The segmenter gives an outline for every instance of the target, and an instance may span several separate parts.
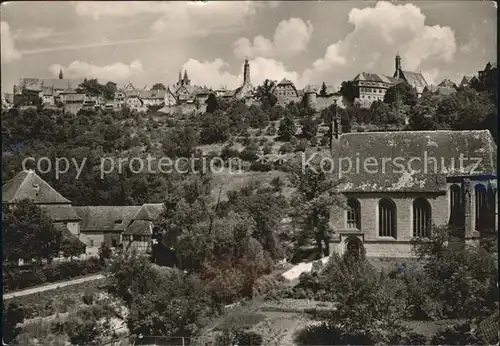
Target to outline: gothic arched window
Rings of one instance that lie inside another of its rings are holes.
[[[379,236],[396,238],[397,231],[396,227],[397,223],[396,218],[396,206],[392,200],[388,199],[382,199],[379,203]]]
[[[486,230],[489,226],[489,211],[487,191],[485,187],[481,184],[477,184],[475,188],[475,229],[478,231],[482,231]]]
[[[360,210],[361,212],[360,204],[358,200],[353,198],[349,198],[347,202],[348,206],[347,215],[347,228],[352,229],[361,229],[360,216]]]
[[[460,186],[455,184],[450,187],[450,224],[454,226],[463,226],[464,220],[464,215],[465,211],[463,206],[462,193]]]
[[[431,207],[428,201],[424,198],[417,198],[413,203],[413,237],[429,237],[431,230]]]

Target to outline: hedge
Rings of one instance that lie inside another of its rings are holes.
[[[47,283],[51,283],[66,280],[100,272],[103,269],[102,264],[98,258],[92,258],[82,261],[77,260],[68,262],[50,264],[39,267],[34,266],[29,269],[23,267],[3,265],[3,275],[4,293],[11,291],[27,288],[40,285]]]

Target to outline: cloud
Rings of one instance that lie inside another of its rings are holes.
[[[336,75],[339,81],[354,77],[359,72],[375,69],[380,73],[392,74],[394,67],[394,57],[398,51],[402,58],[403,68],[407,70],[415,70],[427,64],[451,63],[457,50],[457,46],[454,33],[449,27],[436,25],[430,26],[425,24],[425,16],[417,6],[411,4],[397,5],[380,0],[375,6],[361,9],[354,8],[349,12],[348,23],[353,25],[354,29],[343,38],[327,47],[325,55],[314,62],[312,67],[304,72],[304,78],[311,81],[323,78],[325,74]],[[375,56],[374,52],[381,53]],[[354,66],[356,71],[349,67]],[[349,72],[353,75],[345,75]]]
[[[126,80],[133,76],[137,75],[143,72],[143,67],[140,61],[137,60],[127,64],[119,62],[113,64],[100,66],[81,61],[74,61],[66,67],[59,64],[54,64],[49,67],[50,72],[55,76],[57,76],[61,68],[62,69],[66,77],[73,78],[97,78],[101,81],[121,81]]]
[[[97,2],[72,2],[79,16],[89,16],[97,20],[107,17],[120,17],[131,18],[139,14],[157,15],[151,26],[153,33],[162,34],[166,33],[178,35],[205,35],[216,30],[226,29],[244,25],[245,20],[256,13],[259,8],[273,8],[277,6],[274,2],[270,4],[250,1],[183,1],[157,2],[149,1],[141,2],[137,1],[121,2],[101,1]]]
[[[243,81],[243,70],[239,75],[234,75],[228,72],[229,65],[221,59],[216,59],[213,61],[200,61],[193,59],[189,59],[183,66],[188,72],[190,78],[194,84],[207,86],[216,88],[222,86],[226,86],[231,89],[241,86]],[[299,73],[292,71],[288,71],[283,63],[273,59],[259,57],[249,61],[250,65],[250,78],[253,85],[260,85],[265,79],[280,80],[285,77],[295,83],[299,82]]]
[[[276,28],[274,34],[272,41],[260,35],[255,37],[252,42],[247,37],[241,37],[233,43],[233,51],[236,57],[240,58],[247,57],[263,57],[286,56],[295,55],[306,50],[313,31],[313,25],[309,22],[305,22],[299,18],[289,18],[291,19],[281,21]]]
[[[15,41],[13,36],[10,30],[10,28],[7,22],[2,21],[0,24],[1,40],[1,63],[8,63],[21,58],[21,53],[16,49],[15,45]]]
[[[35,40],[47,38],[55,35],[54,31],[55,30],[51,28],[38,27],[28,30],[24,29],[20,29],[15,32],[14,37],[17,40]]]
[[[434,85],[438,83],[439,69],[435,69],[437,68],[433,69],[432,69],[424,71],[422,73],[429,85]]]

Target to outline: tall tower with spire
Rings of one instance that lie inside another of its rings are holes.
[[[63,79],[63,73],[61,68],[59,74],[59,79]]]
[[[182,85],[182,71],[179,71],[178,80],[178,85]]]
[[[184,85],[188,86],[190,83],[190,81],[188,77],[187,70],[185,70],[184,75],[183,81],[183,85]]]
[[[244,80],[243,84],[246,85],[246,84],[250,84],[250,67],[248,59],[245,59],[244,70]]]
[[[398,52],[395,58],[395,71],[394,78],[400,78],[400,72],[402,67],[401,64],[401,58]]]

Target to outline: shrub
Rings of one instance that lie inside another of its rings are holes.
[[[94,299],[95,291],[87,288],[82,296],[82,301],[85,303],[83,304],[89,305],[93,304]]]
[[[481,345],[485,344],[473,331],[469,323],[463,323],[446,329],[437,333],[433,336],[431,340],[431,344],[436,345]]]
[[[270,124],[268,128],[266,130],[266,135],[271,136],[275,136],[277,132],[276,128],[274,124]]]
[[[240,158],[243,160],[251,162],[254,161],[258,158],[258,146],[254,144],[253,144],[244,148],[240,153]]]
[[[267,143],[263,148],[263,153],[266,155],[271,154],[273,151],[273,147],[272,143]]]
[[[259,161],[253,161],[250,165],[249,170],[253,171],[264,172],[268,172],[272,170],[272,163],[263,163]]]
[[[292,153],[294,149],[293,145],[290,143],[285,143],[280,147],[279,152],[281,154]]]
[[[302,139],[296,144],[294,152],[305,152],[308,145],[308,141]]]

